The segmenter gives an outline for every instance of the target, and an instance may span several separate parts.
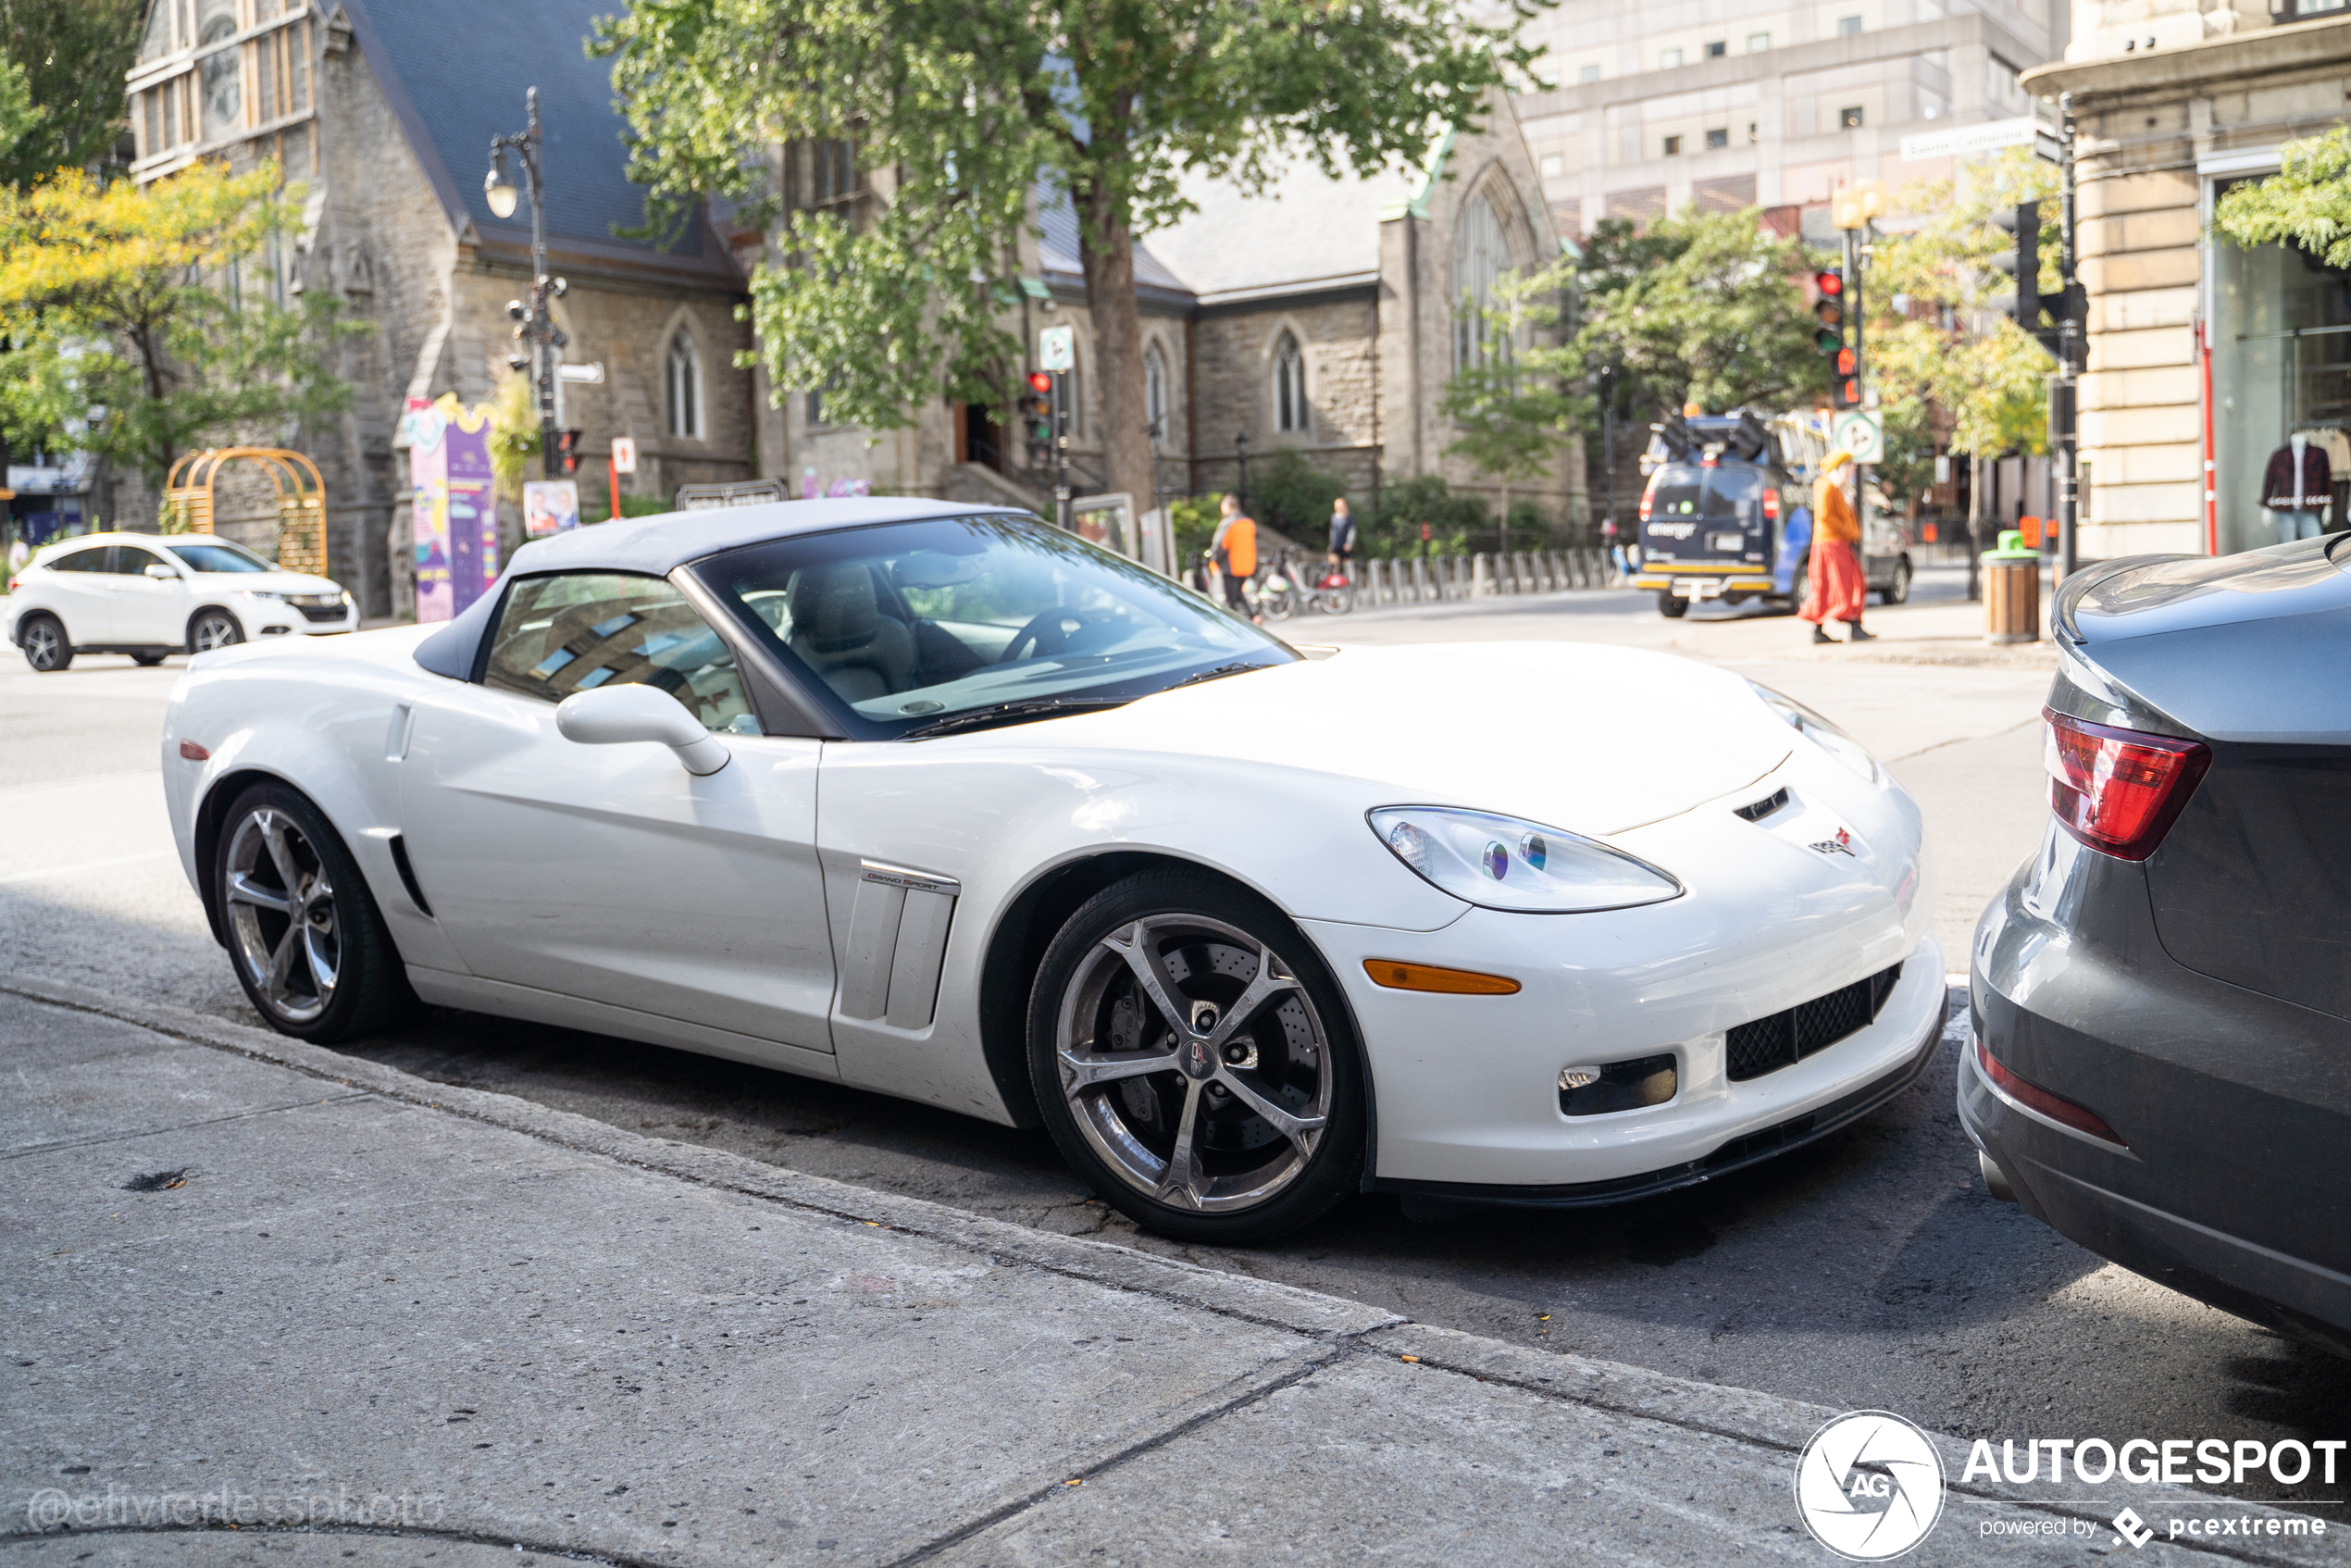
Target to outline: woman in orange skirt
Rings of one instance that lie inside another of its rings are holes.
[[[1841,451],[1830,453],[1815,483],[1812,507],[1813,531],[1810,555],[1810,601],[1799,616],[1813,624],[1812,642],[1834,642],[1822,623],[1834,618],[1849,626],[1847,641],[1873,640],[1860,624],[1868,588],[1859,555],[1860,530],[1857,516],[1841,482],[1845,467],[1851,463],[1850,454]]]

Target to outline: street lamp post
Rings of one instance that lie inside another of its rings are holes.
[[[540,419],[543,474],[551,479],[561,475],[561,460],[557,448],[554,392],[557,371],[554,355],[568,340],[552,320],[551,303],[568,290],[565,279],[548,277],[543,215],[542,141],[535,85],[527,92],[527,128],[522,133],[493,135],[491,147],[491,168],[484,180],[485,199],[492,214],[503,220],[515,215],[521,193],[506,174],[506,156],[511,150],[522,168],[530,207],[532,241],[531,282],[528,301],[509,302],[508,313],[516,322],[515,336],[527,342],[529,348],[508,361],[511,367],[533,373]]]
[[[1245,510],[1247,505],[1246,471],[1249,440],[1246,430],[1236,434],[1237,462],[1237,480],[1235,495],[1237,500]]]

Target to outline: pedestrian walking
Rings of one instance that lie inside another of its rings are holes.
[[[1225,602],[1230,609],[1255,621],[1260,618],[1250,614],[1244,591],[1246,583],[1257,569],[1256,524],[1241,512],[1238,497],[1226,493],[1219,505],[1223,516],[1212,541],[1212,555],[1223,580]]]
[[[1858,517],[1842,484],[1843,471],[1852,462],[1850,454],[1839,450],[1829,454],[1815,483],[1812,508],[1813,532],[1809,566],[1810,601],[1799,615],[1811,623],[1813,643],[1833,642],[1822,623],[1832,618],[1848,626],[1847,642],[1873,640],[1861,625],[1867,585],[1858,554],[1861,536]]]
[[[1349,503],[1343,495],[1334,499],[1328,534],[1327,555],[1329,563],[1338,567],[1340,575],[1351,580],[1351,563],[1357,547],[1357,531]]]
[[[1629,578],[1628,565],[1623,546],[1613,516],[1603,520],[1601,528],[1602,548],[1611,571],[1611,586],[1620,585]]]

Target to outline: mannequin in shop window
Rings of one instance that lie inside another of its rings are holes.
[[[2287,443],[2272,454],[2265,474],[2262,503],[2274,517],[2282,541],[2316,537],[2324,531],[2332,501],[2332,474],[2327,448],[2306,431],[2295,431]]]

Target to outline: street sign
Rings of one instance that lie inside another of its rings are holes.
[[[1064,325],[1042,329],[1039,341],[1039,361],[1043,369],[1053,372],[1066,372],[1075,368],[1074,328]]]
[[[634,474],[637,470],[637,448],[633,437],[616,436],[612,440],[611,457],[615,470],[620,474]]]
[[[1885,454],[1882,417],[1879,412],[1856,410],[1839,414],[1834,421],[1833,437],[1835,445],[1849,454],[1857,464],[1872,464],[1881,461]]]
[[[602,362],[578,364],[566,363],[558,367],[558,379],[567,384],[603,385],[605,379],[604,367]]]
[[[1903,136],[1900,143],[1900,159],[1906,161],[1958,156],[2010,147],[2034,145],[2037,121],[2028,116]]]

